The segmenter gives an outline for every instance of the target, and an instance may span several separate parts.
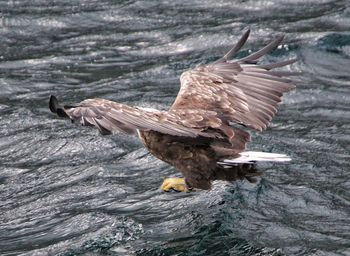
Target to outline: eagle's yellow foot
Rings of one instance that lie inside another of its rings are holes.
[[[164,180],[160,188],[162,190],[166,192],[169,192],[170,190],[174,190],[178,192],[190,192],[192,189],[188,187],[186,183],[184,178],[168,178]]]

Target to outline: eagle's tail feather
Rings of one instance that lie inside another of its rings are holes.
[[[225,166],[226,165],[234,165],[239,164],[248,163],[254,164],[252,163],[263,161],[282,162],[291,161],[291,158],[284,154],[271,153],[263,152],[246,151],[239,154],[240,155],[236,158],[230,159],[225,159],[219,162],[218,163]]]

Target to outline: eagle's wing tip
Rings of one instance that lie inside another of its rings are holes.
[[[62,106],[59,104],[58,100],[54,95],[50,95],[49,104],[49,108],[51,112],[56,114],[60,117],[69,117]]]
[[[244,34],[249,34],[251,32],[251,28],[249,26],[244,29],[245,30]]]
[[[58,110],[59,104],[57,99],[54,95],[50,95],[49,104],[49,108],[52,113],[57,113],[57,108]]]

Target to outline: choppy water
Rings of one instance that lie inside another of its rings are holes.
[[[222,0],[178,1],[76,1],[20,0],[22,1],[0,1],[0,255],[282,255],[350,255],[350,47],[350,2],[321,0],[299,1],[276,0],[264,1],[226,1]],[[265,133],[255,134],[249,149],[287,153],[294,159],[291,163],[261,165],[264,175],[257,184],[216,182],[213,190],[188,194],[176,193],[162,193],[158,188],[164,178],[178,174],[175,169],[149,155],[136,138],[127,136],[99,136],[96,130],[78,127],[49,113],[48,98],[51,93],[68,102],[77,102],[89,97],[109,98],[124,103],[164,109],[172,102],[179,88],[178,78],[182,71],[199,63],[212,61],[224,53],[247,26],[253,30],[247,49],[258,49],[279,33],[286,33],[284,45],[267,57],[264,61],[295,57],[301,60],[290,69],[305,72],[296,82],[298,88],[287,95],[274,122]]]

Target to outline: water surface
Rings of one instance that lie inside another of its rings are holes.
[[[350,255],[350,188],[349,159],[350,132],[350,5],[348,1],[306,0],[300,1],[275,0],[245,1],[102,1],[68,0],[60,1],[20,0],[22,1],[0,1],[0,255],[292,255]],[[279,34],[287,34],[283,45],[263,59],[264,62],[298,57],[300,61],[288,69],[305,72],[295,80],[298,89],[287,94],[274,121],[264,133],[251,132],[254,138],[248,149],[289,154],[294,160],[287,164],[265,164],[258,167],[265,173],[256,184],[216,182],[213,190],[187,194],[177,193],[162,193],[158,188],[164,178],[180,174],[175,169],[151,156],[136,138],[125,135],[113,136],[100,136],[96,130],[74,125],[51,114],[48,109],[48,98],[52,94],[69,102],[77,102],[90,97],[105,98],[132,105],[165,109],[172,103],[179,89],[179,76],[183,71],[200,63],[208,63],[223,55],[248,26],[252,31],[251,37],[241,56],[257,49]]]

